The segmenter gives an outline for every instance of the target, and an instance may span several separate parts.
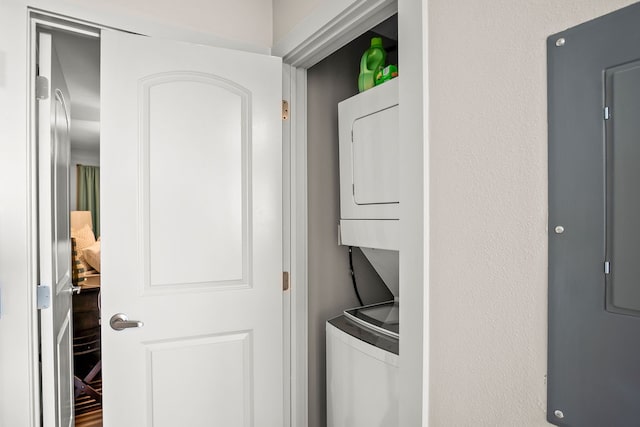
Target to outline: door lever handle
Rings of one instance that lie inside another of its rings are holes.
[[[129,320],[126,314],[121,313],[117,313],[111,317],[110,321],[110,325],[113,330],[119,331],[130,328],[138,328],[143,326],[145,324],[141,321]]]

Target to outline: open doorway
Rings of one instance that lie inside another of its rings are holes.
[[[52,31],[53,43],[59,58],[71,98],[69,191],[70,205],[70,235],[72,243],[72,265],[74,285],[80,288],[72,297],[73,317],[74,389],[74,407],[77,426],[101,425],[102,392],[100,322],[99,302],[100,292],[100,167],[100,125],[99,97],[100,81],[100,39],[62,31]]]
[[[104,235],[101,304],[102,317],[101,360],[105,368],[103,403],[105,424],[112,425],[178,424],[186,413],[190,424],[245,425],[255,418],[272,425],[283,425],[283,396],[274,391],[283,388],[283,367],[272,362],[282,359],[282,225],[281,194],[281,61],[270,56],[147,37],[105,28],[100,33],[100,87],[102,231]],[[41,342],[52,350],[42,354],[44,426],[72,425],[74,386],[64,384],[72,376],[73,354],[65,360],[64,344],[72,341],[72,308],[58,316],[57,298],[71,298],[70,285],[45,280],[49,285],[52,305],[40,312],[42,318],[53,317],[52,328],[41,327]],[[41,239],[40,252],[52,247],[55,255],[70,257],[70,221],[56,221],[58,233]],[[70,217],[66,199],[53,210],[41,210],[40,225],[46,226],[54,218]],[[50,156],[43,148],[37,170],[43,179],[49,174]],[[71,150],[64,164],[54,163],[62,181],[69,181]],[[69,196],[68,186],[59,192],[46,185],[40,185],[39,200],[53,193]],[[49,100],[54,86],[41,79]],[[60,267],[70,270],[71,261]],[[148,404],[130,405],[141,400]]]
[[[54,383],[55,396],[48,400],[43,394],[43,420],[47,426],[54,419],[56,425],[68,425],[67,420],[75,420],[75,426],[102,426],[102,392],[100,314],[100,116],[100,41],[97,33],[79,31],[52,23],[36,23],[37,78],[38,148],[40,239],[40,279],[47,276],[46,258],[53,259],[51,301],[53,316],[41,311],[41,324],[53,323],[54,329],[53,346],[43,334],[41,349],[44,362],[50,352],[54,357],[53,373],[43,366],[43,389],[48,389],[47,383]],[[54,219],[50,230],[44,225],[50,212]],[[42,327],[41,334],[49,328]]]

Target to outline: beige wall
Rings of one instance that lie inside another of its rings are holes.
[[[272,40],[272,2],[262,0],[235,0],[231,1],[213,0],[190,0],[186,1],[164,0],[153,1],[147,0],[110,0],[106,2],[91,2],[90,9],[95,10],[102,14],[125,14],[133,19],[139,19],[204,34],[214,35],[220,38],[262,47],[270,48]],[[68,0],[70,4],[80,4],[87,8],[87,0]]]
[[[298,24],[305,18],[311,14],[312,12],[321,2],[320,0],[273,0],[273,44],[277,43],[285,36]]]
[[[491,0],[429,0],[430,169],[431,282],[430,421],[432,426],[545,426],[546,388],[544,378],[546,370],[547,292],[547,203],[546,36],[631,3],[627,0],[539,0],[535,1]]]

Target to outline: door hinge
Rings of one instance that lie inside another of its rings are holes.
[[[609,261],[605,261],[604,264],[604,272],[606,275],[610,274],[611,270],[611,266]]]
[[[283,291],[285,291],[289,290],[290,285],[289,280],[289,272],[283,272],[282,279],[282,285]]]
[[[289,105],[288,101],[284,100],[282,100],[282,119],[284,120],[288,120],[289,118]]]
[[[609,120],[611,117],[611,111],[609,107],[605,107],[604,110],[604,118],[605,120]]]
[[[49,95],[49,82],[47,78],[43,76],[36,76],[36,85],[35,89],[36,99],[43,100],[47,99]]]
[[[37,285],[37,309],[41,310],[49,308],[50,305],[51,289],[49,286],[43,285]]]

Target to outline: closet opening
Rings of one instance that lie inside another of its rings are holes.
[[[397,422],[398,392],[397,367],[384,368],[388,378],[382,381],[379,368],[365,372],[353,362],[355,356],[342,352],[337,362],[330,340],[332,335],[327,321],[341,317],[343,312],[359,307],[377,305],[380,310],[383,303],[398,306],[398,266],[397,233],[390,237],[390,242],[375,241],[378,231],[398,225],[398,213],[397,115],[387,122],[378,122],[379,130],[366,129],[361,163],[345,154],[358,148],[354,143],[344,151],[338,105],[347,100],[364,96],[368,99],[388,98],[390,108],[383,108],[395,115],[392,98],[397,98],[397,80],[387,81],[360,92],[359,85],[363,54],[374,44],[379,43],[385,52],[384,65],[398,67],[400,77],[403,71],[398,61],[398,21],[397,13],[376,25],[319,62],[307,69],[307,123],[308,285],[308,418],[310,426],[331,425],[348,418],[354,426],[377,424],[393,426]],[[355,234],[344,225],[344,221],[373,224],[373,228]],[[396,346],[396,355],[385,348],[389,359],[397,359],[397,340],[380,337],[380,342],[393,341],[389,347]],[[374,174],[362,174],[362,187],[351,176],[363,170],[362,165]],[[362,341],[358,346],[374,353],[382,350]],[[389,136],[382,139],[370,138],[370,133],[379,131]],[[356,335],[361,333],[350,323],[344,328]],[[359,200],[357,190],[364,187],[365,195],[366,201]],[[352,213],[347,212],[347,199],[355,202]],[[380,188],[388,184],[388,191],[382,192],[383,202],[379,202]],[[364,391],[362,377],[373,386]],[[353,170],[342,169],[345,162],[352,164]],[[366,112],[357,117],[375,117]],[[397,310],[390,315],[397,318]]]

